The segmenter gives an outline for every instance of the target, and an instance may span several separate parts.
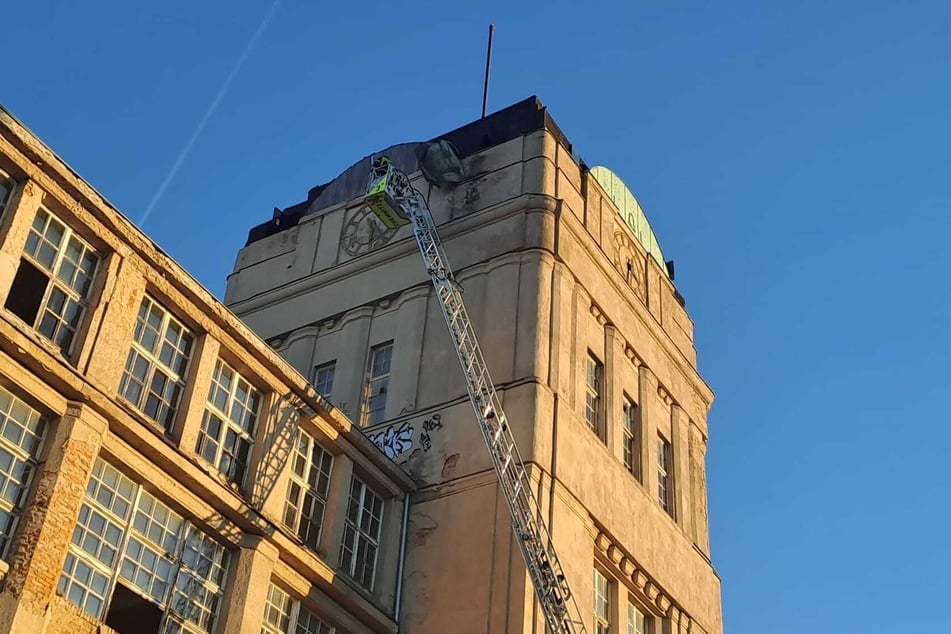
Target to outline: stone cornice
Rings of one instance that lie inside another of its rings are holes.
[[[704,631],[638,563],[636,559],[605,532],[599,531],[594,541],[596,553],[603,566],[608,564],[611,573],[645,604],[648,609],[656,616],[667,618],[673,623],[680,626],[672,632],[704,633]]]

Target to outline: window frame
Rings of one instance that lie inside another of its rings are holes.
[[[369,352],[360,411],[360,427],[369,427],[380,423],[386,420],[387,393],[389,388],[389,383],[392,372],[392,359],[394,344],[393,339],[371,347]],[[376,355],[384,352],[388,353],[385,372],[378,375],[374,374],[376,363]],[[371,404],[375,398],[379,398],[382,394],[381,406],[371,408]],[[377,394],[372,394],[377,385],[381,386]]]
[[[303,605],[302,601],[294,597],[290,592],[286,591],[272,579],[269,584],[265,605],[265,611],[262,621],[262,634],[296,634],[300,632],[307,634],[335,634],[336,628],[323,619],[314,612]],[[308,627],[312,622],[304,626],[301,622],[301,613],[305,613],[309,621],[312,619],[318,621],[316,633]],[[275,611],[288,621],[285,628],[282,623],[274,623],[268,619]],[[272,596],[280,593],[279,598],[284,605],[279,606],[272,600]]]
[[[662,509],[674,519],[675,515],[673,492],[673,458],[671,444],[662,434],[658,433],[656,461],[657,465],[657,500]]]
[[[15,178],[4,169],[0,169],[0,187],[5,187],[7,193],[5,197],[0,196],[0,222],[3,219],[6,211],[10,207],[10,202],[13,198],[17,190],[19,183]]]
[[[621,427],[622,447],[622,459],[626,469],[637,479],[641,479],[641,451],[640,440],[641,436],[639,426],[639,407],[636,401],[625,393],[622,397],[622,423]]]
[[[119,397],[156,424],[162,427],[167,434],[172,433],[180,413],[179,409],[187,384],[195,351],[197,336],[195,332],[154,297],[146,293],[141,301],[126,362],[124,366],[118,392]],[[180,329],[180,343],[186,343],[181,370],[177,371],[161,360],[161,350],[163,345],[168,342],[167,336],[171,325]],[[156,415],[165,410],[165,422],[150,415],[146,410],[154,382],[157,368],[165,376],[166,384],[160,399]],[[161,317],[155,339],[155,352],[147,349],[139,339],[150,328],[147,319],[153,307],[161,312]],[[137,401],[131,400],[127,392],[131,383],[130,377],[138,384],[138,379],[129,371],[140,358],[147,363],[146,379],[142,381]],[[174,390],[174,403],[165,400],[169,386]]]
[[[340,567],[347,576],[372,594],[375,583],[378,567],[385,506],[385,499],[374,491],[366,482],[354,474],[351,480],[340,550]],[[374,549],[369,582],[365,581],[365,570],[359,579],[357,575],[357,565],[360,561],[361,546],[367,543]],[[364,516],[369,513],[371,520],[376,519],[376,535],[374,536],[364,529]],[[375,519],[371,508],[367,511],[367,499],[370,495],[379,501],[379,512]],[[351,509],[356,501],[356,517],[351,518]],[[354,497],[354,487],[359,487],[358,499]],[[347,542],[352,536],[352,545]]]
[[[314,367],[313,384],[315,389],[322,397],[328,401],[332,401],[333,390],[335,379],[336,363],[336,359],[318,365]],[[321,389],[321,373],[329,370],[329,389]]]
[[[627,605],[627,634],[653,634],[653,618],[651,614],[643,610],[628,596]],[[640,628],[637,620],[640,616]]]
[[[103,262],[103,255],[63,220],[42,204],[36,210],[23,247],[14,280],[19,273],[24,261],[46,277],[46,285],[32,322],[10,309],[8,297],[5,307],[15,314],[45,339],[58,348],[67,358],[73,354],[91,303],[95,283]],[[54,245],[48,238],[48,229],[55,223],[61,231],[59,243]],[[54,249],[50,264],[44,263],[38,253],[45,244]],[[62,279],[64,261],[74,267],[70,283]],[[73,242],[78,243],[79,250],[78,261],[73,261],[67,254]],[[52,309],[54,291],[58,291],[63,298],[59,309]],[[87,279],[82,291],[76,289],[74,285],[83,275]],[[85,259],[90,256],[93,261],[91,269],[86,271],[82,268]],[[54,323],[50,334],[45,331],[48,314]],[[68,341],[64,347],[62,340],[58,340],[64,331],[70,332]],[[72,320],[66,315],[73,305],[77,310]],[[37,227],[37,221],[45,215],[41,229]]]
[[[0,383],[0,450],[11,455],[10,467],[0,471],[0,512],[8,516],[7,527],[0,525],[0,559],[4,559],[8,556],[22,516],[32,492],[34,480],[41,462],[50,426],[49,421],[42,412],[25,401],[4,385]],[[7,428],[12,423],[19,428],[20,441],[14,442]],[[8,490],[11,486],[19,488],[14,503],[8,499]],[[23,445],[28,435],[33,437],[32,447],[28,449]],[[17,410],[26,414],[28,418],[14,417]],[[21,470],[23,474],[18,480],[14,475]],[[7,405],[2,405],[5,398]]]
[[[612,608],[611,601],[613,579],[602,572],[596,565],[593,569],[593,614],[594,620],[592,630],[594,634],[611,634],[611,612]]]
[[[56,593],[94,618],[106,623],[118,584],[158,608],[161,613],[160,632],[167,632],[172,622],[184,631],[214,632],[223,615],[225,588],[228,582],[231,554],[227,547],[108,461],[98,458],[91,473],[56,587]],[[147,570],[143,565],[142,553],[151,553],[155,567],[148,571],[152,581],[159,579],[156,571],[163,560],[167,565],[168,578],[161,581],[165,588],[161,601],[152,594],[153,589],[143,590],[137,581],[125,576],[127,561],[132,563],[134,576],[141,570]],[[98,609],[95,613],[87,609],[86,600],[92,588],[74,578],[81,564],[104,579]],[[211,613],[210,627],[206,629],[180,613],[179,595],[187,599],[185,609],[191,609],[197,605],[200,614]],[[158,530],[164,538],[160,544],[155,538],[153,528],[160,525],[155,519],[174,515],[177,519],[176,532]],[[194,593],[183,595],[180,583],[184,579],[185,588],[197,587],[210,593],[201,598],[210,599],[211,607],[195,603]],[[200,545],[211,543],[214,557],[210,558],[194,546],[194,537]],[[70,596],[77,585],[84,590],[80,605]],[[99,555],[105,548],[112,551],[111,563],[102,560]],[[216,574],[200,571],[203,559],[208,559],[208,565]],[[117,513],[114,503],[118,500],[126,506],[126,513]],[[134,542],[138,543],[138,555],[131,554],[129,545]],[[173,538],[174,552],[168,550],[168,535]],[[98,542],[96,554],[88,549],[91,542]],[[145,529],[140,528],[139,515],[146,517]],[[111,500],[108,506],[99,496],[105,489],[105,499]],[[151,506],[144,511],[143,500],[147,500]],[[109,527],[115,539],[108,542]],[[94,532],[98,523],[103,527],[101,532]]]
[[[282,523],[296,535],[310,549],[317,553],[323,531],[330,492],[330,484],[332,480],[335,458],[313,435],[298,428],[295,444],[291,450],[291,467],[289,471],[287,490],[282,518]],[[316,526],[316,535],[311,538],[310,532],[303,529],[314,527],[313,515],[304,515],[304,509],[308,494],[312,496],[311,513],[313,509],[314,500],[321,505],[319,522]],[[322,475],[325,479],[326,487],[323,492],[309,484],[313,478],[319,487]],[[297,501],[291,502],[292,492],[296,486],[298,490]],[[317,449],[321,452],[319,465],[314,460],[314,453]],[[294,525],[287,521],[293,512]],[[306,447],[306,453],[301,451],[302,439]],[[322,468],[327,458],[327,471]],[[303,473],[298,473],[297,468],[300,464]]]
[[[255,385],[235,368],[219,357],[216,362],[203,412],[196,442],[195,452],[205,462],[216,468],[230,483],[240,488],[244,486],[251,466],[251,459],[258,420],[262,409],[264,395]],[[243,446],[245,450],[244,462],[226,445],[229,433],[236,437],[237,447]],[[225,371],[231,372],[230,389],[226,389],[219,377]],[[210,431],[212,417],[217,419],[219,428],[217,438],[213,437]],[[244,423],[234,420],[233,415],[237,406],[243,411]],[[219,393],[224,394],[226,401],[224,409],[215,401]],[[210,460],[205,454],[205,450],[214,445],[214,458]],[[227,455],[232,463],[228,469],[222,469],[222,463]],[[240,400],[237,395],[243,385],[247,401]],[[244,470],[237,477],[234,472],[239,464]]]
[[[604,440],[605,436],[602,423],[602,410],[604,375],[604,364],[589,350],[586,360],[585,373],[585,388],[584,419],[587,426],[595,435]]]

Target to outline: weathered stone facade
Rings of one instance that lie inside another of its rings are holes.
[[[0,479],[3,483],[0,504],[0,632],[126,632],[173,631],[235,633],[294,631],[295,622],[320,632],[396,632],[407,495],[414,483],[338,411],[331,408],[301,376],[7,112],[0,109]]]
[[[706,420],[713,394],[697,372],[691,321],[664,265],[649,254],[619,214],[612,199],[573,154],[570,144],[539,103],[531,99],[443,136],[459,146],[467,178],[445,190],[430,186],[416,170],[412,183],[426,195],[522,455],[530,470],[570,583],[583,612],[621,632],[640,617],[651,633],[722,633],[719,580],[710,562],[704,457],[708,435]],[[411,496],[401,628],[409,634],[452,632],[542,632],[544,628],[487,454],[472,413],[450,339],[410,229],[384,230],[362,204],[358,185],[366,173],[366,159],[329,184],[312,189],[307,199],[253,229],[229,279],[225,303],[298,370],[326,387],[325,394],[411,475],[419,487]],[[598,577],[606,580],[598,617],[592,605]],[[413,145],[387,150],[412,166]]]

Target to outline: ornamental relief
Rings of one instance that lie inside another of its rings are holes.
[[[375,214],[365,204],[354,210],[351,216],[344,226],[341,237],[340,245],[346,253],[352,256],[359,256],[381,247],[390,241],[394,237],[398,230],[385,227]]]
[[[632,240],[624,231],[615,231],[614,236],[613,263],[622,276],[641,299],[645,300],[645,291],[643,281],[643,277],[645,266],[644,260],[639,251],[638,247],[634,245]]]

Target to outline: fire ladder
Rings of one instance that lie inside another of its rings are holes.
[[[502,491],[510,510],[513,528],[551,634],[585,634],[586,630],[581,614],[570,590],[527,472],[521,458],[462,299],[461,290],[453,276],[425,198],[410,182],[407,176],[385,157],[374,160],[365,201],[385,225],[392,228],[412,223],[418,246],[436,293],[466,379],[468,393]]]

